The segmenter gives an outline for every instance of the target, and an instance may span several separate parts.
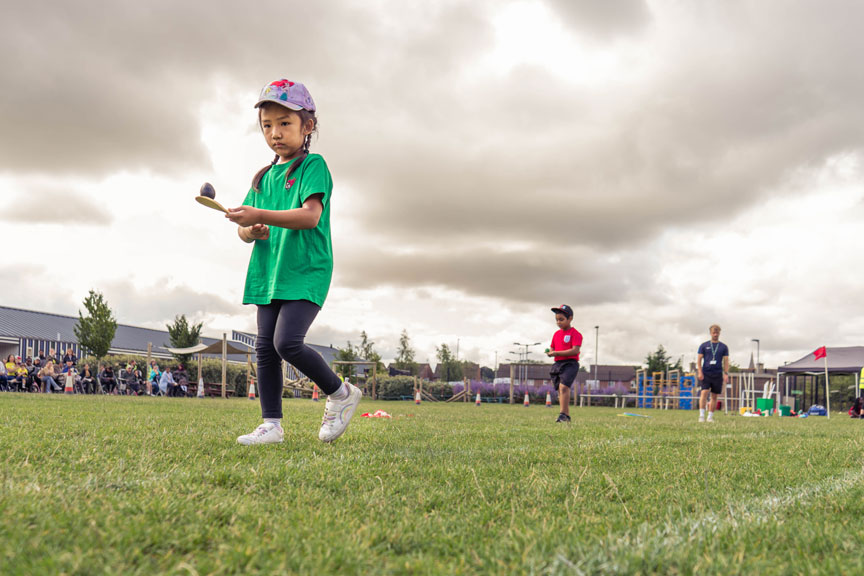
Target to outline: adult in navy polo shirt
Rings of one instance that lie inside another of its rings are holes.
[[[697,360],[697,375],[701,386],[699,423],[706,421],[705,412],[706,403],[710,392],[711,399],[708,409],[707,421],[712,423],[714,409],[717,403],[718,397],[722,392],[724,385],[728,382],[729,364],[729,351],[727,346],[719,340],[721,330],[720,326],[715,324],[709,328],[710,340],[699,345]]]

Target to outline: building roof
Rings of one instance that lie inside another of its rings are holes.
[[[78,321],[78,317],[0,306],[0,337],[24,338],[42,341],[77,342],[74,329]],[[158,330],[117,323],[116,333],[109,352],[114,353],[146,354],[148,342],[152,344],[154,355],[168,356],[166,348],[171,346],[168,330]],[[307,344],[323,357],[329,365],[333,360],[337,350],[331,347],[312,344]],[[255,335],[246,332],[232,331],[229,337],[254,348]],[[200,341],[208,345],[220,342],[221,338],[202,337]],[[243,362],[247,359],[244,355],[229,355],[230,360]]]
[[[636,368],[632,366],[616,365],[596,365],[597,377],[600,381],[615,382],[629,382],[635,379],[636,375]],[[586,365],[587,379],[594,379],[595,369],[594,365]]]

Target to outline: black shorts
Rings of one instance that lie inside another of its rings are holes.
[[[553,384],[556,389],[562,384],[572,388],[579,371],[579,362],[574,360],[567,360],[555,363],[550,371]]]
[[[711,373],[703,372],[703,379],[700,383],[701,390],[705,390],[710,389],[713,394],[721,394],[723,390],[723,373]]]

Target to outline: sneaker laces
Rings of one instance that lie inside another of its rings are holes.
[[[257,427],[250,435],[251,436],[259,437],[267,434],[271,428],[275,428],[275,425],[270,426],[269,428],[267,424],[262,424]]]
[[[325,406],[325,412],[322,418],[322,426],[327,425],[331,425],[335,422],[337,414],[335,411],[328,410]]]

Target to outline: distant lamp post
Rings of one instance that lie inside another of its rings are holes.
[[[756,373],[760,373],[760,340],[755,338],[751,340],[751,341],[756,343],[757,347],[756,361],[756,365],[755,369]]]
[[[530,354],[529,347],[541,345],[541,343],[539,342],[527,344],[526,344],[516,342],[512,343],[517,346],[524,347],[524,361],[527,362],[528,356]],[[523,383],[527,380],[528,370],[527,366],[521,366],[519,371],[524,373],[524,379],[520,375],[520,379]]]
[[[595,355],[594,362],[595,366],[594,375],[594,385],[599,388],[598,372],[599,350],[599,325],[595,327]]]

